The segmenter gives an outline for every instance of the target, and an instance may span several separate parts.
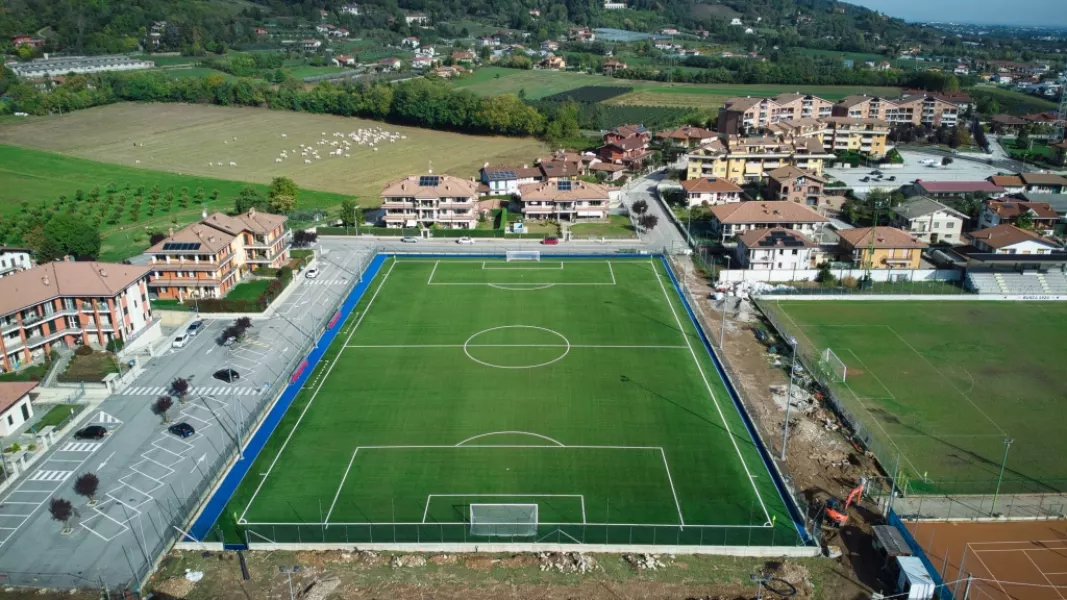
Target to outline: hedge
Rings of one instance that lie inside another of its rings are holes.
[[[358,231],[360,235],[367,234],[382,236],[395,236],[399,237],[405,235],[404,229],[398,228],[372,227],[365,227],[361,226]],[[320,235],[333,236],[356,235],[356,228],[350,228],[346,229],[343,227],[317,227],[316,232]]]
[[[549,236],[545,234],[534,234],[530,233],[524,234],[505,234],[503,230],[471,229],[441,229],[437,230],[431,230],[431,237],[436,238],[458,238],[462,237],[479,238],[498,238],[521,239],[541,239]]]
[[[220,313],[235,312],[239,313],[252,312],[263,312],[270,304],[284,289],[292,279],[292,270],[287,267],[283,267],[277,271],[277,278],[271,281],[260,296],[254,300],[242,299],[199,299],[199,312],[212,313]]]

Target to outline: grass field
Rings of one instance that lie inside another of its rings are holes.
[[[1067,351],[1067,303],[952,302],[784,301],[762,303],[795,334],[801,345],[821,353],[827,346],[847,365],[847,376],[838,396],[892,456],[879,456],[885,469],[892,469],[898,457],[915,491],[948,491],[962,493],[992,493],[1007,438],[1014,438],[1005,474],[1003,491],[1064,491],[1067,487],[1067,437],[1063,436],[1064,390],[1062,367]]]
[[[648,260],[547,260],[536,263],[506,263],[502,260],[445,260],[389,259],[290,408],[224,511],[232,537],[232,515],[241,520],[241,528],[280,542],[301,539],[404,541],[497,541],[501,539],[472,537],[468,524],[471,504],[537,505],[537,538],[592,541],[750,545],[796,545],[797,536],[780,495],[661,263]],[[532,532],[516,536],[517,541],[534,541]],[[309,524],[300,528],[275,524]]]
[[[851,86],[808,86],[801,89],[794,85],[696,84],[668,84],[660,82],[618,79],[605,76],[582,73],[508,69],[497,67],[477,69],[471,76],[457,80],[455,85],[486,96],[508,93],[517,94],[520,89],[524,90],[528,99],[536,99],[584,86],[629,86],[635,88],[634,92],[610,100],[607,104],[620,104],[704,108],[718,108],[725,99],[736,96],[771,96],[786,92],[801,91],[818,95],[829,100],[837,100],[851,94],[872,94],[892,96],[899,93],[899,88]]]
[[[609,215],[608,221],[600,223],[581,223],[570,226],[571,234],[576,238],[596,237],[601,238],[637,238],[636,233],[629,217],[624,215]]]
[[[360,197],[361,207],[373,207],[379,204],[379,194],[387,182],[413,173],[424,173],[431,165],[435,172],[464,177],[474,177],[483,164],[529,163],[545,152],[542,143],[534,139],[477,136],[390,125],[361,119],[260,109],[176,104],[118,104],[54,116],[0,124],[0,144],[11,144],[144,169],[246,182],[267,183],[275,176],[288,176],[303,188]],[[349,158],[326,155],[330,147],[316,146],[321,139],[336,141],[335,132],[346,133],[377,126],[408,137],[395,143],[380,145],[378,151],[366,146],[352,147]],[[300,143],[320,148],[322,159],[306,164],[298,152]],[[289,158],[279,163],[274,162],[282,150],[288,150]]]

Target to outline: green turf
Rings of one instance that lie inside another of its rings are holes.
[[[258,279],[240,283],[236,286],[226,295],[226,299],[231,300],[255,300],[259,298],[270,284],[270,280],[266,279]]]
[[[59,404],[53,406],[33,427],[34,430],[39,431],[43,428],[49,426],[56,427],[80,413],[85,406],[80,404]]]
[[[820,353],[828,346],[847,366],[847,381],[836,389],[841,400],[874,436],[883,466],[892,470],[899,454],[901,466],[915,491],[947,491],[963,493],[992,493],[1003,454],[1005,438],[1013,438],[1003,486],[1004,491],[1064,491],[1067,487],[1067,437],[1063,436],[1064,390],[1062,366],[1067,350],[1067,303],[945,301],[901,302],[855,301],[770,301],[762,304],[798,338],[802,348]]]
[[[644,260],[506,263],[502,260],[389,260],[293,404],[229,504],[223,524],[243,515],[246,528],[278,542],[324,538],[335,541],[464,539],[470,503],[537,503],[543,535],[562,536],[551,523],[565,523],[567,535],[588,541],[727,544],[797,544],[785,507],[756,448],[660,263]],[[255,523],[309,523],[300,531]],[[616,524],[646,524],[662,526],[632,528]],[[358,525],[395,522],[416,525]]]

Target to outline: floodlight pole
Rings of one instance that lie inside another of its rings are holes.
[[[725,321],[727,305],[726,304],[726,297],[724,294],[721,310],[721,317],[720,332],[719,345],[721,350],[724,346]],[[726,256],[726,269],[728,272],[731,258],[728,253]]]
[[[997,484],[989,516],[992,518],[995,508],[996,503],[998,498],[1003,476],[1010,447],[1014,440],[1014,439],[1009,438],[1004,440],[1005,449],[998,477]]]
[[[792,348],[792,357],[789,376],[789,384],[787,390],[785,421],[783,427],[783,438],[781,454],[781,460],[785,461],[787,449],[789,429],[789,419],[791,403],[791,396],[793,387],[794,375],[796,364],[796,349],[797,341],[795,337],[790,337],[788,340]]]

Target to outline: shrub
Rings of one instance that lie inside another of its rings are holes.
[[[86,345],[82,345],[77,348],[74,352],[75,355],[80,356],[88,356],[92,355],[94,351],[90,346]]]
[[[114,353],[118,353],[123,349],[124,345],[124,340],[116,338],[108,342],[106,347],[107,351]]]

